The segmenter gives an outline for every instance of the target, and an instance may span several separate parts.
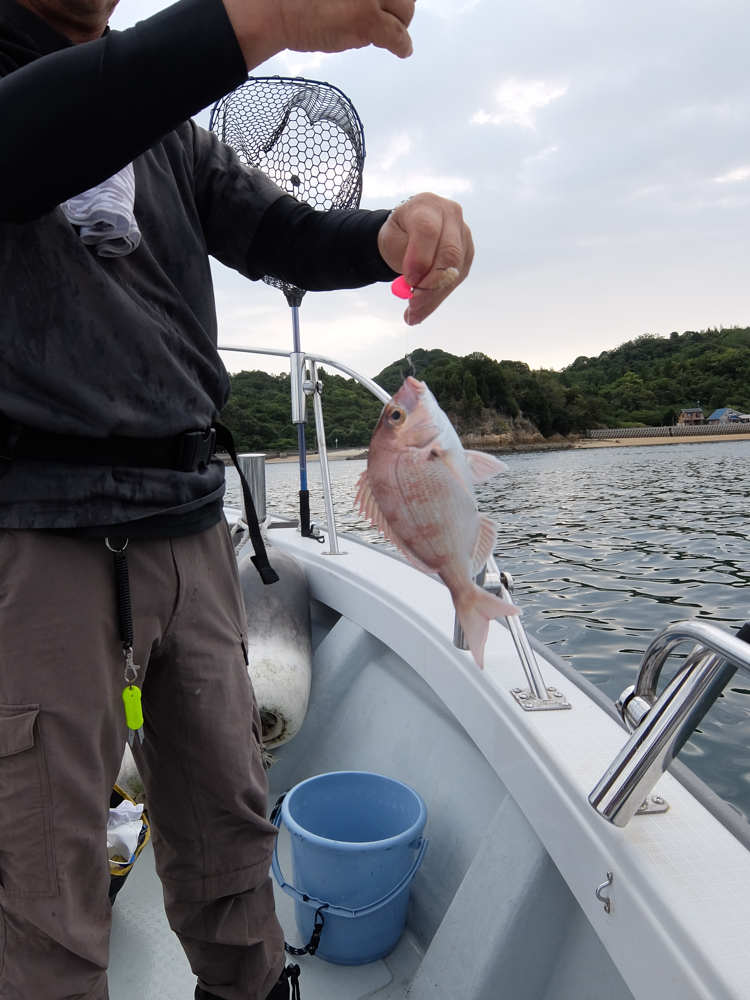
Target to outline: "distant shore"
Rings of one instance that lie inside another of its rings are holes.
[[[481,447],[477,449],[497,454],[527,453],[544,451],[653,446],[734,441],[750,441],[750,432],[746,433],[709,435],[688,435],[676,437],[635,437],[604,439],[574,438],[567,439],[559,438],[553,441],[538,441]],[[328,449],[328,461],[367,460],[367,449],[360,448]],[[297,453],[266,454],[266,464],[296,463],[300,460]],[[307,457],[309,461],[316,463],[319,459],[318,452],[308,450]]]
[[[349,449],[328,449],[327,453],[329,461],[367,459],[367,449],[360,448]],[[266,464],[285,463],[297,463],[299,459],[298,453],[289,453],[278,455],[266,455]],[[316,462],[320,459],[317,451],[308,451],[307,456],[308,460]]]
[[[581,439],[572,446],[577,449],[638,446],[674,445],[679,444],[736,441],[750,441],[750,433],[734,433],[730,434],[702,435],[684,435],[672,437],[637,437],[602,439]]]
[[[560,439],[555,441],[537,441],[497,445],[493,444],[484,446],[472,445],[475,449],[494,454],[507,454],[545,451],[568,450],[578,446],[577,441]],[[328,461],[355,460],[366,460],[368,456],[368,448],[359,448],[347,449],[328,449]],[[284,454],[266,455],[266,464],[295,463],[299,461],[298,452]],[[319,460],[318,452],[308,450],[307,455],[308,460],[314,462]]]

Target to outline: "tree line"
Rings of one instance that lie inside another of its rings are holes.
[[[232,430],[238,450],[249,451],[286,452],[297,450],[297,429],[291,422],[290,375],[272,375],[259,371],[244,371],[230,376],[231,392],[229,401],[222,413],[222,421]],[[323,386],[323,406],[328,447],[350,448],[367,445],[383,405],[352,379],[332,374],[319,368],[318,373]],[[312,401],[308,399],[306,409],[305,439],[308,449],[316,448],[315,428]]]
[[[667,337],[645,334],[592,358],[581,356],[563,370],[531,369],[521,361],[498,361],[478,352],[460,357],[438,349],[417,349],[375,375],[375,381],[392,394],[409,373],[426,382],[461,434],[499,433],[524,424],[537,428],[545,436],[571,434],[602,426],[655,426],[675,423],[682,408],[701,406],[706,415],[718,407],[730,406],[742,412],[750,412],[750,327],[673,333]],[[242,450],[286,451],[297,449],[296,429],[290,423],[289,376],[252,371],[231,375],[232,393],[222,418],[233,431]],[[355,381],[320,370],[328,446],[356,447],[368,445],[382,405]],[[308,401],[307,447],[315,447],[313,409]]]

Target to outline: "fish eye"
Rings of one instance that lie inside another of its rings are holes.
[[[403,415],[401,410],[395,409],[390,413],[390,419],[395,422],[399,422],[402,418]]]

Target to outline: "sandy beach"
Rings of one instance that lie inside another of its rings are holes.
[[[688,435],[672,437],[635,437],[606,439],[602,440],[594,439],[582,439],[573,444],[573,448],[594,448],[666,445],[731,441],[750,440],[750,433],[737,433],[733,434],[701,435]]]

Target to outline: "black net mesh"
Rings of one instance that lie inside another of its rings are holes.
[[[355,109],[344,93],[331,84],[299,78],[251,77],[248,81],[219,101],[211,112],[210,129],[224,142],[233,148],[243,162],[260,169],[287,193],[316,209],[325,210],[358,207],[361,196],[365,148],[363,127]],[[290,305],[298,305],[305,291],[268,274],[263,281],[283,290]]]

